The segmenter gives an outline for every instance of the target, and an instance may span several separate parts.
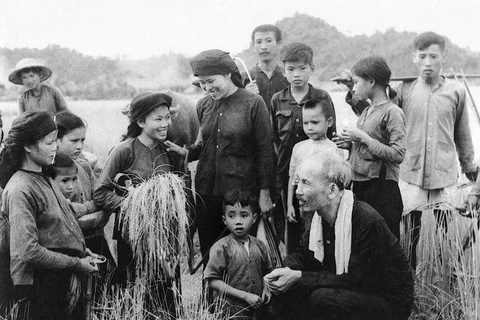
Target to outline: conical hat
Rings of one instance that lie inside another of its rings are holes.
[[[31,58],[26,58],[19,61],[16,66],[14,71],[9,75],[9,81],[15,84],[21,85],[23,84],[21,75],[22,71],[26,69],[35,67],[41,69],[39,74],[41,83],[46,80],[52,75],[52,71],[41,62],[39,60]]]

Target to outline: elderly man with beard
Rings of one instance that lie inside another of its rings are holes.
[[[402,250],[397,239],[391,232],[380,214],[369,205],[355,199],[351,191],[345,189],[351,178],[351,169],[344,159],[333,153],[324,153],[314,158],[306,160],[297,168],[298,184],[296,194],[310,224],[310,229],[306,231],[301,246],[284,260],[285,267],[277,269],[265,276],[265,280],[273,294],[273,311],[278,319],[408,319],[413,301],[413,282],[412,273],[406,256]]]

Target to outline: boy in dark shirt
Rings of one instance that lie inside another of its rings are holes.
[[[257,310],[264,304],[269,302],[271,295],[263,280],[263,276],[271,271],[272,267],[265,244],[256,238],[249,235],[249,231],[258,216],[254,210],[258,207],[257,200],[249,191],[231,190],[224,195],[224,204],[223,221],[231,233],[215,243],[210,250],[210,257],[204,272],[204,279],[208,281],[209,287],[218,293],[218,297],[225,300],[218,304],[223,307],[229,319],[252,319]]]

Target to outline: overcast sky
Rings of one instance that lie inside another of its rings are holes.
[[[399,31],[414,31],[419,32],[431,30],[445,35],[458,45],[480,51],[480,0],[279,0],[238,0],[234,1],[218,0],[195,1],[177,0],[0,0],[0,47],[16,48],[21,47],[43,48],[48,44],[56,44],[95,56],[145,58],[171,52],[176,52],[192,56],[205,49],[218,48],[235,54],[249,46],[251,29],[260,24],[269,23],[273,24],[285,17],[293,16],[295,12],[308,14],[322,19],[347,35],[368,34],[393,28]]]

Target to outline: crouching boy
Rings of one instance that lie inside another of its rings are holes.
[[[223,220],[230,233],[216,242],[210,250],[210,257],[204,272],[204,280],[208,281],[208,286],[216,292],[216,305],[221,307],[229,319],[263,319],[264,310],[263,305],[269,302],[271,295],[269,289],[264,283],[263,278],[272,268],[265,244],[248,233],[250,229],[256,220],[257,214],[258,201],[249,191],[231,190],[226,193],[223,200]]]

